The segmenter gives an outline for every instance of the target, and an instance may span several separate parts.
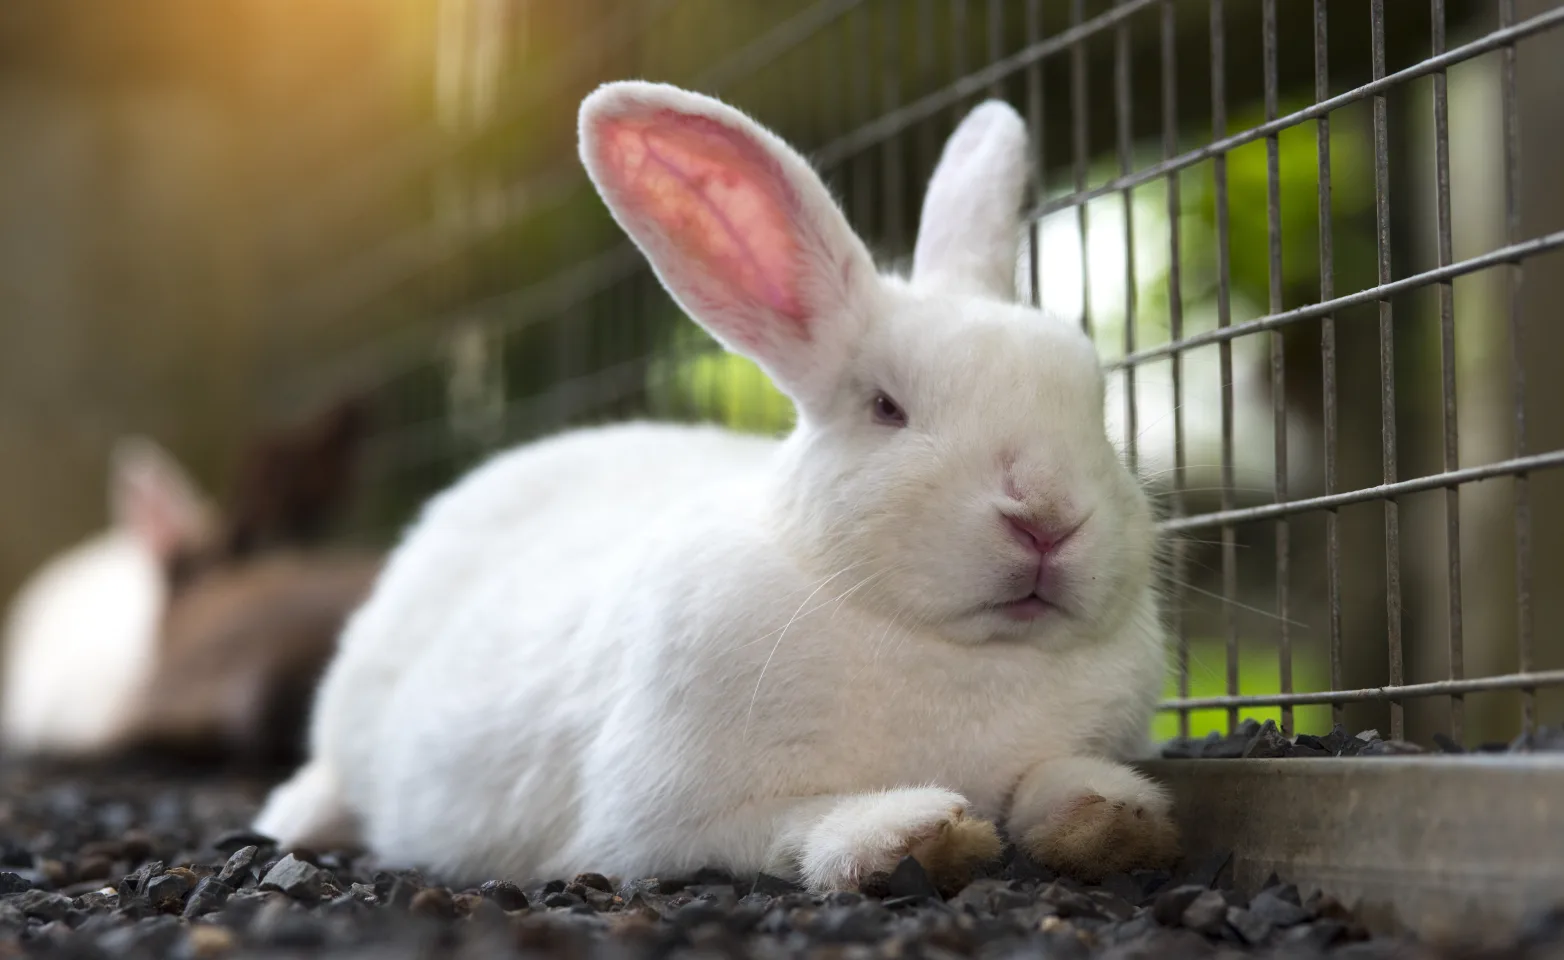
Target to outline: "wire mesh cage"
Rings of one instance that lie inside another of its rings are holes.
[[[436,63],[431,126],[343,184],[329,181],[297,204],[320,220],[393,207],[404,226],[332,270],[299,285],[283,308],[325,319],[356,317],[361,339],[277,392],[293,404],[346,388],[370,392],[382,413],[362,525],[390,536],[426,498],[488,452],[569,425],[639,416],[720,421],[740,430],[784,432],[792,409],[750,362],[720,352],[670,301],[591,191],[574,153],[574,109],[597,82],[632,76],[671,82],[734,102],[808,153],[889,268],[910,253],[922,188],[955,121],[985,96],[1015,104],[1032,128],[1036,174],[1017,286],[1021,296],[1091,333],[1110,372],[1109,429],[1158,502],[1166,537],[1170,672],[1160,735],[1195,734],[1271,717],[1287,732],[1374,726],[1398,736],[1482,744],[1564,719],[1564,605],[1542,586],[1564,572],[1564,487],[1550,470],[1564,464],[1564,393],[1556,369],[1564,344],[1557,320],[1564,206],[1551,157],[1563,146],[1564,3],[1518,0],[1255,0],[819,0],[736,5],[725,0],[440,0],[428,25]]]

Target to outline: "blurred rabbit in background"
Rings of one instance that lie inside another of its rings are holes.
[[[110,461],[111,528],[46,563],[18,593],[6,622],[4,690],[0,703],[0,742],[8,753],[80,760],[135,753],[202,762],[290,763],[302,745],[304,710],[343,621],[365,595],[379,569],[379,555],[315,545],[345,505],[369,415],[364,403],[350,398],[306,423],[261,437],[246,451],[224,510],[210,503],[172,457],[148,439],[122,440]]]

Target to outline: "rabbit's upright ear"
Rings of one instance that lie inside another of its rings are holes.
[[[971,111],[948,140],[926,193],[914,256],[913,281],[917,287],[990,297],[1007,301],[1014,301],[1016,261],[1020,232],[1019,214],[1028,172],[1028,139],[1025,124],[1015,110],[1001,101],[989,100]]]
[[[209,534],[213,520],[210,507],[185,472],[171,456],[153,441],[142,437],[127,437],[117,442],[111,453],[110,504],[113,523],[129,531],[161,561],[167,562],[182,548],[197,543]]]
[[[712,99],[661,84],[619,82],[601,87],[583,101],[578,124],[583,164],[617,222],[643,251],[662,282],[682,307],[730,349],[755,359],[781,388],[805,405],[830,391],[872,305],[879,281],[872,259],[817,175],[793,149],[737,110]]]

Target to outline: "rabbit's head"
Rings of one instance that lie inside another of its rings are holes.
[[[153,560],[172,588],[191,578],[218,547],[221,536],[218,510],[199,489],[178,462],[159,445],[145,437],[131,436],[117,441],[110,455],[109,503],[113,527],[129,533],[134,542]]]
[[[265,434],[252,443],[241,458],[227,506],[228,524],[225,549],[236,558],[279,545],[308,543],[321,537],[343,507],[351,491],[358,453],[370,426],[371,411],[366,399],[351,395],[334,402],[309,419]]]
[[[585,99],[580,114],[580,154],[610,210],[681,306],[728,348],[755,360],[798,407],[797,427],[782,448],[778,498],[781,544],[821,580],[820,599],[870,605],[910,626],[932,625],[956,643],[1028,638],[1055,645],[1089,639],[1124,617],[1150,589],[1154,532],[1149,505],[1105,431],[1103,375],[1093,345],[1080,329],[1016,302],[1015,268],[1028,166],[1026,127],[1014,110],[1000,102],[983,103],[952,134],[928,188],[910,277],[883,276],[813,169],[780,139],[728,105],[668,86],[625,81],[606,85]]]

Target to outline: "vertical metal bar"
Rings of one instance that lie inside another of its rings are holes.
[[[1390,685],[1400,685],[1403,681],[1399,524],[1399,504],[1392,496],[1385,501],[1384,525],[1385,537],[1387,633]],[[1373,97],[1373,129],[1378,283],[1382,285],[1391,280],[1387,97],[1381,92]],[[1382,469],[1384,483],[1395,482],[1397,470],[1393,318],[1391,301],[1387,298],[1379,301]],[[1385,77],[1384,0],[1370,0],[1372,76],[1377,80]],[[1404,708],[1399,699],[1390,702],[1390,725],[1392,738],[1399,739],[1404,736]]]
[[[996,63],[1003,56],[1003,33],[1005,13],[1005,0],[989,0],[987,7],[987,64]],[[996,99],[1004,99],[1001,80],[996,79],[989,84],[988,95]]]
[[[1455,357],[1456,353],[1452,281],[1438,283],[1440,316],[1443,437],[1443,470],[1450,471],[1459,468]],[[1451,224],[1447,76],[1444,70],[1433,73],[1438,250],[1438,266],[1446,266],[1453,262],[1453,245]],[[1448,619],[1449,679],[1464,678],[1461,547],[1458,486],[1451,486],[1445,490],[1449,607]],[[1431,52],[1435,57],[1445,52],[1445,0],[1431,0]],[[1458,693],[1450,696],[1450,737],[1460,744],[1464,736],[1464,697]]]
[[[1039,199],[1046,195],[1047,156],[1045,147],[1043,65],[1041,61],[1034,61],[1026,67],[1026,101],[1028,125],[1034,139],[1035,175],[1035,189]],[[1030,298],[1033,306],[1041,306],[1040,235],[1038,220],[1034,218],[1027,223],[1029,257],[1028,267]],[[1026,42],[1029,46],[1038,42],[1042,35],[1042,0],[1027,0],[1025,28]]]
[[[1319,259],[1321,303],[1334,299],[1334,283],[1330,124],[1327,114],[1317,121]],[[1336,493],[1338,440],[1335,319],[1333,315],[1322,317],[1321,338],[1324,474],[1325,494]],[[1339,512],[1331,508],[1325,516],[1329,660],[1329,683],[1332,690],[1343,689],[1342,657]],[[1327,0],[1314,0],[1314,74],[1316,103],[1329,98]],[[1343,705],[1335,702],[1332,706],[1332,723],[1343,723]]]
[[[1161,7],[1161,54],[1163,159],[1169,159],[1177,155],[1177,40],[1175,0],[1163,0]],[[1180,172],[1173,171],[1166,175],[1167,216],[1169,227],[1169,253],[1168,286],[1170,340],[1176,344],[1183,338],[1180,229],[1181,225]],[[1180,699],[1189,697],[1189,638],[1183,610],[1183,587],[1187,567],[1186,543],[1183,537],[1176,537],[1172,545],[1172,588],[1171,618],[1176,647],[1177,688]],[[1173,487],[1171,509],[1174,518],[1184,515],[1185,443],[1183,408],[1183,353],[1175,350],[1171,356],[1173,419]],[[1190,735],[1190,710],[1181,707],[1178,712],[1179,736]]]
[[[1124,18],[1115,27],[1115,109],[1117,124],[1117,149],[1121,176],[1131,174],[1133,167],[1132,147],[1131,40],[1128,18]],[[1124,334],[1123,338],[1125,355],[1133,354],[1136,342],[1135,332],[1137,300],[1132,189],[1126,188],[1122,193],[1125,257]],[[1131,363],[1123,368],[1125,390],[1126,458],[1130,471],[1136,472],[1138,464],[1137,448],[1138,434],[1135,367]]]
[[[1071,45],[1071,83],[1074,187],[1078,194],[1086,189],[1087,180],[1088,148],[1086,62],[1083,39],[1078,39]],[[1081,269],[1082,299],[1081,323],[1089,336],[1092,332],[1089,249],[1088,240],[1089,227],[1087,203],[1077,200],[1076,207]],[[1077,27],[1084,21],[1084,0],[1072,0],[1071,27]]]
[[[882,197],[885,240],[892,250],[900,253],[904,244],[903,201],[903,135],[899,133],[881,143],[882,159]],[[882,83],[882,111],[887,114],[900,107],[901,87],[901,51],[899,36],[901,0],[883,0],[884,15],[880,50]]]
[[[1223,613],[1226,635],[1226,693],[1236,696],[1240,692],[1239,647],[1235,607],[1237,586],[1236,530],[1230,523],[1221,527],[1223,591]],[[1213,159],[1213,171],[1217,241],[1218,287],[1218,327],[1231,325],[1230,231],[1228,199],[1227,155],[1219,152]],[[1234,429],[1231,339],[1219,343],[1219,364],[1221,383],[1221,480],[1220,503],[1222,511],[1232,510],[1234,481]],[[1211,57],[1212,137],[1216,141],[1226,136],[1225,43],[1225,18],[1223,0],[1211,0],[1209,13]],[[1237,728],[1238,707],[1228,707],[1229,732]]]
[[[1270,314],[1278,314],[1283,308],[1282,244],[1280,202],[1279,133],[1266,137],[1267,168],[1268,298]],[[1285,382],[1285,333],[1277,329],[1270,334],[1271,381],[1274,445],[1274,499],[1278,503],[1288,500],[1287,401]],[[1275,564],[1280,692],[1291,693],[1293,686],[1289,599],[1290,555],[1290,523],[1285,517],[1275,523]],[[1266,121],[1274,120],[1278,112],[1278,81],[1276,0],[1262,0],[1264,103]],[[1293,707],[1284,705],[1281,709],[1283,734],[1293,735]]]
[[[1518,670],[1529,673],[1534,667],[1534,647],[1531,596],[1531,522],[1529,476],[1519,472],[1514,481]],[[1501,83],[1505,166],[1504,170],[1506,244],[1520,242],[1519,194],[1520,189],[1518,104],[1516,92],[1516,49],[1512,43],[1501,50]],[[1520,300],[1524,275],[1522,262],[1515,261],[1506,268],[1510,336],[1513,419],[1513,448],[1515,457],[1527,455],[1527,442],[1524,331]],[[1531,733],[1535,725],[1535,688],[1522,689],[1522,732]],[[1515,24],[1515,0],[1500,0],[1500,28]]]

